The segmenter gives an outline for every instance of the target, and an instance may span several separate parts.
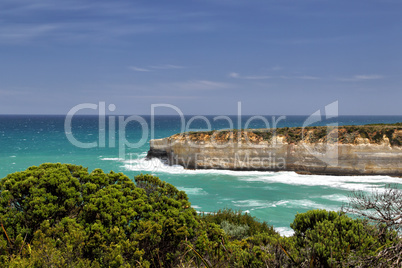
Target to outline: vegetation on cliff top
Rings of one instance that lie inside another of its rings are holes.
[[[402,146],[402,123],[396,123],[394,124],[376,124],[353,126],[355,125],[334,127],[329,126],[299,127],[286,127],[274,129],[262,129],[222,130],[208,131],[190,132],[182,134],[176,134],[171,138],[180,139],[187,139],[193,141],[207,141],[226,142],[231,140],[235,141],[239,140],[254,143],[266,141],[270,142],[275,137],[283,137],[285,142],[290,143],[296,143],[302,141],[313,143],[316,142],[326,142],[329,140],[332,142],[338,142],[342,144],[357,144],[361,143],[380,144],[388,140],[391,146]]]
[[[297,214],[291,226],[296,234],[291,237],[281,237],[272,227],[238,211],[222,210],[214,214],[198,215],[191,206],[185,193],[154,176],[142,175],[135,177],[135,183],[122,173],[105,173],[99,169],[90,172],[81,166],[65,164],[43,164],[38,167],[30,167],[26,171],[13,173],[0,180],[0,262],[3,267],[295,267],[324,267],[365,266],[397,267],[402,262],[396,253],[401,250],[401,239],[395,231],[395,225],[370,225],[367,220],[353,219],[341,212],[318,210]],[[381,202],[394,200],[380,196]],[[395,223],[401,225],[397,218]]]

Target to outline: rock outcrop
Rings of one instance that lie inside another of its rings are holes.
[[[326,127],[290,128],[256,130],[195,132],[189,133],[177,134],[167,138],[151,140],[147,158],[155,157],[165,159],[171,165],[180,165],[190,169],[218,169],[241,170],[276,171],[295,171],[301,173],[335,175],[381,175],[402,176],[402,127],[399,123],[394,125],[356,126],[345,126],[331,129]]]

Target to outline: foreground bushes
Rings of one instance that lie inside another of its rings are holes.
[[[135,178],[135,183],[122,173],[104,173],[100,168],[90,173],[81,166],[58,164],[44,164],[37,167],[30,167],[26,171],[13,173],[0,180],[0,263],[5,267],[263,267],[321,266],[326,267],[363,265],[364,260],[377,254],[379,249],[391,248],[400,243],[400,238],[394,232],[375,227],[362,220],[355,220],[341,213],[318,210],[297,214],[291,226],[296,232],[293,237],[282,237],[269,226],[240,211],[221,210],[214,214],[198,215],[191,207],[186,194],[156,177],[148,175],[140,175]],[[387,268],[387,261],[379,258],[376,263]]]
[[[136,186],[128,177],[120,173],[105,173],[98,169],[91,173],[79,166],[56,164],[44,164],[38,167],[32,167],[23,172],[18,172],[9,175],[0,181],[0,220],[4,228],[0,240],[0,262],[5,263],[10,261],[42,267],[53,266],[81,266],[86,265],[109,267],[131,266],[172,265],[176,257],[181,255],[181,249],[184,240],[195,238],[195,229],[198,224],[196,212],[191,208],[186,194],[152,176],[142,175],[137,177],[140,187]]]

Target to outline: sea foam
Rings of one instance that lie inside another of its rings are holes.
[[[275,227],[277,228],[273,228],[283,236],[287,236],[288,237],[293,235],[294,233],[293,229],[292,229],[288,227]]]
[[[180,187],[176,187],[178,190],[183,191],[188,195],[206,195],[209,193],[205,192],[202,188],[194,188]]]
[[[319,175],[303,175],[288,171],[279,172],[261,171],[237,171],[227,170],[205,169],[194,170],[192,169],[185,169],[183,166],[177,165],[170,166],[160,159],[155,158],[151,159],[140,158],[138,159],[122,161],[126,170],[159,173],[197,175],[201,174],[222,175],[231,176],[235,177],[239,180],[251,183],[254,182],[265,182],[267,185],[277,183],[291,185],[314,186],[334,188],[344,190],[355,190],[370,191],[374,188],[382,188],[387,184],[402,184],[401,179],[388,176],[341,176]],[[102,160],[108,159],[107,157]]]
[[[340,176],[318,175],[302,175],[292,172],[277,172],[274,177],[270,174],[265,176],[242,177],[238,179],[249,182],[264,182],[269,184],[274,183],[278,183],[292,185],[312,186],[316,186],[336,188],[344,190],[358,190],[369,191],[375,188],[382,187],[387,184],[402,184],[401,180],[397,178],[386,176]]]

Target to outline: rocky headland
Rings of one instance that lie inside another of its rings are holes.
[[[180,165],[190,169],[218,169],[241,170],[276,171],[292,171],[309,174],[342,175],[386,175],[402,177],[402,123],[386,125],[381,124],[373,125],[355,126],[291,128],[231,130],[181,133],[166,138],[151,140],[147,158],[157,157],[166,161],[170,165]]]

